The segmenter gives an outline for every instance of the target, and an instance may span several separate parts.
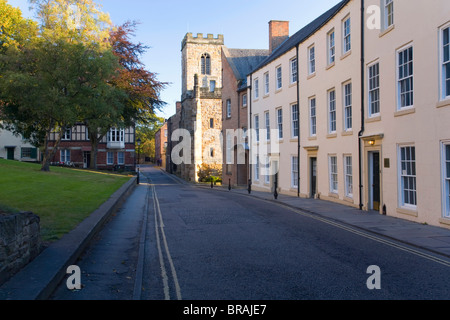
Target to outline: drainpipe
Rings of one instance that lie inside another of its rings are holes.
[[[298,144],[298,158],[298,178],[297,195],[300,199],[300,150],[301,146],[300,141],[300,128],[301,128],[300,123],[300,119],[301,119],[300,115],[300,111],[299,90],[299,82],[300,78],[299,71],[299,44],[297,44],[296,49],[296,54],[297,64],[296,68],[297,74],[297,96],[298,116]]]
[[[249,149],[248,160],[248,191],[249,195],[251,193],[252,177],[252,169],[251,165],[252,159],[252,149],[251,151],[252,145],[251,141],[252,135],[251,137],[252,121],[252,83],[253,85],[252,78],[252,74],[250,74],[250,83],[248,84],[248,88],[249,90],[247,99],[249,106],[249,117],[248,121],[249,127],[247,131],[248,133],[248,137],[247,135]]]
[[[365,9],[364,0],[361,0],[361,129],[358,134],[359,154],[359,189],[360,197],[359,209],[362,210],[363,208],[363,189],[362,166],[363,158],[362,154],[363,150],[362,145],[362,141],[361,137],[362,137],[365,130],[365,98],[364,100],[365,86],[365,40],[364,34],[365,28]]]

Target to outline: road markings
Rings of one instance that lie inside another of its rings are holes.
[[[182,300],[181,294],[181,290],[179,284],[176,272],[170,252],[165,233],[164,228],[164,223],[156,190],[155,186],[152,183],[151,187],[153,196],[153,200],[155,213],[155,228],[157,239],[157,244],[162,275],[164,288],[165,299],[170,301],[170,295],[169,291],[168,278],[163,256],[161,244],[161,236],[165,251],[169,262],[171,272],[174,283],[176,294],[177,300]],[[161,230],[158,233],[158,227]],[[158,217],[159,219],[159,225],[158,222]]]
[[[445,266],[450,267],[450,262],[446,260],[437,257],[402,245],[365,232],[361,231],[355,229],[328,219],[311,214],[302,211],[282,204],[276,203],[279,205],[289,209],[294,212],[303,216],[308,217],[339,228],[358,235],[384,244],[415,255],[436,262]]]

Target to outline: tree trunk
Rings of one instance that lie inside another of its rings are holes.
[[[44,153],[41,171],[45,172],[49,172],[50,170],[50,162],[59,148],[60,142],[61,142],[62,134],[65,130],[65,128],[61,129],[55,142],[52,150],[49,149],[49,145],[50,137],[52,129],[52,124],[47,130],[45,137],[44,144]]]

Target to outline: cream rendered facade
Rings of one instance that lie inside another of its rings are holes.
[[[0,129],[0,159],[4,159],[15,160],[26,162],[38,162],[40,159],[40,150],[23,139],[20,135],[16,135],[9,131],[5,129]]]
[[[449,191],[450,165],[450,155],[447,146],[450,142],[450,94],[447,90],[450,76],[450,66],[445,71],[445,63],[448,59],[448,36],[450,24],[450,2],[446,0],[425,1],[415,0],[404,1],[394,0],[391,7],[386,7],[385,0],[366,0],[366,7],[373,5],[381,7],[381,28],[377,30],[366,27],[365,36],[365,72],[366,76],[365,95],[365,130],[363,135],[364,185],[370,185],[370,165],[372,152],[378,152],[380,156],[381,202],[389,215],[422,223],[450,228],[450,195]],[[369,77],[378,70],[379,80],[379,111],[373,114],[370,94],[374,89],[370,85]],[[365,187],[364,192],[364,207],[370,208],[370,188]]]
[[[256,136],[255,126],[259,126],[259,142],[252,144],[252,189],[257,190],[274,191],[274,178],[261,162],[256,162],[257,149],[279,142],[279,146],[268,152],[270,163],[278,166],[278,192],[303,197],[314,197],[344,204],[364,210],[374,210],[384,214],[421,223],[450,228],[450,2],[443,0],[430,2],[417,0],[345,0],[324,20],[309,25],[299,32],[302,36],[295,34],[287,41],[297,39],[279,55],[274,51],[271,59],[253,71],[247,78],[251,86],[248,92],[250,98],[249,123],[251,134]],[[266,142],[265,128],[276,129],[282,124],[283,138],[278,141],[275,130],[270,133],[270,141]],[[292,62],[296,58],[298,67],[298,82],[292,82]],[[277,70],[281,67],[282,87],[277,89]],[[294,134],[297,116],[299,120],[300,142]]]
[[[360,1],[350,1],[331,17],[325,24],[321,24],[314,33],[308,34],[290,49],[280,56],[251,74],[252,86],[251,92],[252,102],[249,116],[252,120],[251,128],[255,130],[259,122],[259,130],[266,128],[266,115],[269,114],[270,128],[276,130],[282,124],[282,139],[278,139],[276,131],[271,132],[270,142],[265,141],[265,132],[260,133],[259,147],[269,144],[270,163],[276,162],[272,167],[279,166],[277,184],[279,193],[299,196],[305,198],[314,197],[342,203],[357,207],[359,202],[358,183],[358,134],[361,123],[358,113],[360,106],[360,57]],[[269,175],[263,162],[258,164],[255,153],[254,153],[252,168],[252,188],[256,190],[274,191],[274,175]],[[351,125],[345,129],[344,124],[344,89],[349,83],[353,89],[350,97],[352,112]],[[351,48],[344,53],[343,45],[344,21],[349,18],[350,24]],[[333,31],[335,36],[334,63],[328,63],[328,35]],[[330,130],[329,93],[334,92],[334,127]],[[277,78],[279,67],[282,72],[282,88],[278,88]],[[315,99],[315,117],[311,117],[311,102]],[[336,181],[330,181],[330,166],[336,171],[332,173]],[[269,81],[269,92],[265,92],[267,74]],[[349,166],[344,165],[347,158],[352,159]],[[259,91],[258,99],[254,94]],[[316,122],[312,130],[312,121]],[[278,118],[281,111],[282,119]],[[259,168],[259,178],[257,172]]]
[[[253,73],[248,80],[252,85],[252,89],[247,93],[252,101],[248,117],[251,130],[252,152],[251,160],[252,166],[251,172],[252,188],[256,190],[273,191],[274,183],[274,177],[273,172],[267,172],[266,166],[270,165],[276,170],[278,161],[278,184],[279,192],[291,194],[297,194],[297,187],[291,183],[289,158],[297,154],[298,138],[293,137],[290,124],[291,120],[290,108],[297,103],[297,81],[292,81],[292,73],[291,64],[296,58],[296,49],[294,48],[279,58]],[[283,123],[282,138],[279,138],[277,130],[279,117],[278,110],[280,110]],[[281,69],[281,88],[277,88],[277,71]],[[269,127],[270,136],[268,140],[266,128]],[[268,92],[265,88],[267,78],[268,80]],[[268,116],[269,126],[265,125]],[[257,150],[262,152],[259,156]]]

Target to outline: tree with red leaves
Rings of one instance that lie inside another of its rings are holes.
[[[159,119],[155,114],[156,111],[160,111],[165,104],[160,98],[160,93],[168,84],[158,81],[155,74],[145,69],[144,65],[139,59],[145,52],[149,48],[141,43],[134,43],[129,39],[135,34],[137,23],[129,21],[111,31],[109,40],[114,54],[119,60],[121,67],[117,75],[113,78],[114,85],[123,90],[128,96],[123,114],[123,120],[125,125],[130,125],[134,123],[143,125],[154,122]]]

